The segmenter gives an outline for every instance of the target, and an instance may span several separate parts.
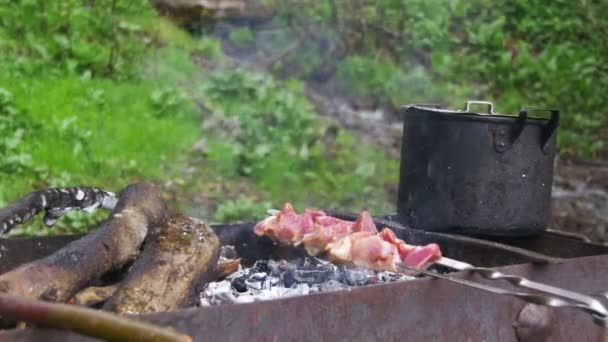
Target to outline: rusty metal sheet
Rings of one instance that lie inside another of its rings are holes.
[[[20,238],[0,239],[0,273],[6,272],[24,263],[47,256],[68,244],[68,243],[83,237],[83,235],[61,235],[59,236],[52,236],[28,238]]]
[[[195,308],[167,313],[139,316],[143,319],[172,327],[191,335],[195,341],[393,341],[401,340],[418,341],[518,341],[516,323],[526,303],[513,298],[494,295],[440,280],[427,278],[406,282],[377,285],[343,291],[248,304],[236,304],[210,308]],[[529,264],[496,268],[501,271],[519,275],[550,284],[587,293],[595,293],[608,290],[608,256],[594,256],[567,260],[558,264],[533,265]],[[573,309],[550,309],[551,315],[544,320],[543,337],[551,341],[608,341],[608,330],[595,325],[587,314]],[[83,337],[76,334],[27,329],[22,331],[0,333],[0,341],[83,341]],[[475,276],[476,281],[485,282]]]

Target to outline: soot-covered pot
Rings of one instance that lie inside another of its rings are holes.
[[[404,222],[413,228],[434,231],[444,231],[496,236],[518,236],[533,235],[544,231],[549,218],[554,155],[556,150],[556,139],[559,116],[558,110],[524,109],[517,115],[494,114],[492,103],[484,101],[468,101],[464,110],[450,110],[431,105],[413,105],[405,107],[401,155],[400,182],[398,196],[398,212]],[[471,104],[482,104],[488,107],[486,113],[471,112]],[[550,118],[533,117],[529,114],[548,111]]]

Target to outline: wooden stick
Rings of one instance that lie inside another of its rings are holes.
[[[175,331],[169,328],[165,328],[126,317],[106,312],[68,304],[51,303],[35,300],[24,299],[14,295],[0,294],[0,314],[4,318],[31,323],[41,327],[73,331],[88,336],[103,339],[107,341],[179,341],[189,342],[193,339],[188,336]]]
[[[154,186],[146,183],[131,184],[120,192],[118,202],[109,219],[102,223],[98,229],[45,258],[25,264],[0,276],[0,293],[9,293],[32,299],[43,299],[49,301],[66,301],[91,281],[112,270],[119,269],[138,255],[141,246],[148,233],[148,229],[161,223],[166,216],[167,208],[159,193]]]

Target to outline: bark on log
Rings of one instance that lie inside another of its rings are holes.
[[[161,223],[166,218],[167,208],[160,194],[151,184],[139,183],[127,186],[119,195],[118,202],[109,218],[91,233],[43,259],[37,260],[21,266],[0,276],[0,292],[17,295],[27,298],[54,301],[66,301],[91,281],[111,270],[118,269],[138,255],[141,246],[148,233],[148,229]]]
[[[108,286],[100,287],[89,287],[77,293],[68,303],[78,305],[85,306],[92,306],[101,303],[105,301],[115,294],[118,288],[118,284]]]
[[[121,313],[146,313],[170,311],[177,308],[191,305],[199,287],[209,281],[215,274],[215,267],[219,254],[219,239],[210,227],[202,221],[176,213],[155,229],[153,233],[147,238],[142,254],[134,264],[126,278],[122,281],[115,295],[106,302],[104,309]]]
[[[220,260],[217,264],[215,268],[215,277],[218,281],[225,278],[238,270],[240,265],[241,259],[226,259],[224,260]]]
[[[68,188],[57,188],[47,189],[30,193],[7,207],[0,210],[0,237],[9,232],[14,226],[24,223],[40,212],[45,211],[44,222],[47,226],[52,226],[60,216],[71,210],[81,210],[87,212],[91,212],[100,207],[108,209],[113,209],[116,204],[116,199],[115,194],[92,187],[72,187]]]

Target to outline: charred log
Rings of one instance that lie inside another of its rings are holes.
[[[118,202],[109,219],[103,222],[98,229],[47,257],[23,265],[0,276],[0,292],[17,295],[32,299],[42,299],[50,301],[66,301],[91,281],[112,270],[118,269],[138,255],[141,246],[148,233],[148,229],[161,223],[166,216],[167,208],[158,191],[150,184],[140,183],[127,186],[118,196]]]
[[[116,204],[116,198],[114,194],[94,187],[71,187],[69,188],[57,188],[47,189],[30,193],[7,207],[0,210],[0,236],[4,235],[17,225],[24,223],[40,212],[45,211],[44,222],[47,226],[52,226],[62,215],[71,210],[81,210],[87,212],[91,212],[100,207],[108,209],[113,209]]]
[[[147,238],[140,258],[135,263],[115,294],[104,306],[105,309],[121,313],[146,313],[167,311],[192,304],[193,294],[197,291],[198,287],[210,280],[215,274],[215,266],[218,259],[220,241],[211,228],[202,221],[179,214],[174,214],[163,224],[156,228],[154,233]]]

